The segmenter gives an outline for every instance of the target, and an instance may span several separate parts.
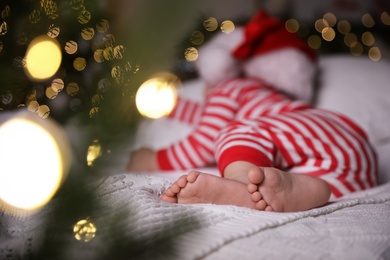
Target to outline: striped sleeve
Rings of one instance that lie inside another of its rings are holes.
[[[174,119],[187,124],[192,125],[199,121],[202,111],[202,107],[203,107],[201,103],[179,97],[174,108],[168,116],[168,118]]]
[[[188,137],[164,149],[157,151],[157,156],[160,169],[165,170],[170,170],[185,169],[208,166],[214,162],[214,141],[221,129],[234,119],[238,107],[237,103],[229,94],[223,93],[220,91],[215,91],[210,94],[206,103],[203,108],[199,121],[197,123],[195,128]],[[186,113],[179,113],[179,111],[175,111],[176,115],[180,118]]]

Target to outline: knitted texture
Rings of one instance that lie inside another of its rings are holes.
[[[207,204],[188,205],[170,204],[159,201],[158,197],[181,172],[161,176],[122,174],[106,177],[93,184],[96,188],[97,198],[102,205],[102,211],[93,220],[97,229],[96,237],[88,244],[75,239],[71,230],[66,234],[52,234],[52,236],[61,236],[68,246],[63,259],[110,259],[104,250],[110,242],[107,238],[111,221],[114,217],[124,234],[134,239],[150,238],[158,240],[158,231],[165,230],[162,235],[171,239],[174,250],[170,259],[251,259],[307,259],[386,259],[390,251],[390,223],[388,219],[390,212],[390,183],[367,191],[355,193],[354,196],[317,209],[293,213],[269,213],[238,207]],[[41,241],[46,219],[52,214],[55,206],[62,201],[53,200],[47,207],[33,215],[14,217],[3,215],[0,242],[0,259],[25,259],[34,256],[35,250]],[[163,248],[149,248],[145,255],[145,259],[151,256],[164,259]],[[116,218],[119,212],[125,213],[123,218]],[[185,226],[173,226],[178,220]],[[126,259],[131,259],[133,255],[122,255]]]

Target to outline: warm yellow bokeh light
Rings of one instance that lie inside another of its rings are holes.
[[[382,56],[380,49],[377,47],[374,47],[370,48],[370,49],[368,53],[369,58],[373,61],[377,61],[381,60]]]
[[[351,25],[349,21],[345,20],[342,20],[337,23],[337,28],[340,33],[345,35],[351,31]]]
[[[49,119],[41,119],[35,114],[25,111],[26,113],[17,115],[7,121],[0,126],[0,163],[2,170],[0,173],[0,204],[6,211],[25,210],[32,210],[44,205],[52,198],[67,174],[70,164],[71,157],[69,144],[66,137],[59,126]]]
[[[197,60],[199,56],[199,52],[198,52],[197,48],[193,47],[190,47],[185,50],[184,55],[185,59],[190,62],[193,62]]]
[[[357,44],[358,40],[357,36],[353,33],[347,33],[344,38],[344,42],[346,46],[351,47],[352,47]]]
[[[228,34],[232,33],[235,29],[235,25],[232,21],[228,20],[222,22],[220,28],[223,33]]]
[[[203,25],[206,30],[211,32],[216,30],[218,27],[218,23],[217,19],[213,17],[210,17],[204,21],[203,24]]]
[[[381,20],[384,25],[390,25],[390,17],[389,13],[388,13],[385,11],[381,13]]]
[[[335,37],[336,34],[335,33],[334,29],[330,27],[325,27],[322,31],[322,36],[325,41],[333,41]]]
[[[77,240],[85,242],[89,242],[95,237],[97,229],[96,228],[94,224],[88,218],[79,221],[74,225],[73,230],[75,237]]]
[[[322,32],[326,27],[330,27],[329,26],[328,22],[324,19],[318,19],[315,23],[315,28],[318,32]]]
[[[299,22],[295,19],[290,19],[285,22],[285,26],[286,30],[290,32],[291,33],[297,33],[299,29]]]
[[[364,50],[363,45],[359,42],[354,43],[350,48],[350,52],[355,56],[359,56],[362,55]]]
[[[138,110],[142,115],[147,117],[156,119],[167,115],[171,112],[175,105],[177,96],[176,88],[179,83],[178,78],[171,74],[167,73],[165,74],[161,74],[157,76],[152,78],[141,85],[137,92],[136,97],[136,105]]]
[[[190,40],[192,44],[196,45],[200,45],[204,42],[205,38],[204,34],[202,32],[198,31],[194,31],[191,36]]]
[[[320,37],[317,35],[311,35],[308,39],[308,45],[313,49],[319,49],[321,47],[322,43],[321,37]]]
[[[329,27],[334,27],[332,26],[336,25],[337,21],[337,17],[332,13],[327,13],[323,15],[323,20],[324,18],[325,22],[326,20]]]
[[[62,58],[61,50],[59,45],[57,41],[45,35],[46,36],[40,36],[34,39],[30,44],[26,53],[26,73],[33,79],[37,80],[41,80],[46,79],[52,76],[56,73],[60,66]]]
[[[375,39],[372,33],[370,32],[364,32],[361,37],[363,44],[367,45],[365,46],[370,46],[374,45],[375,41]]]
[[[370,28],[371,28],[375,25],[375,21],[371,14],[370,14],[367,13],[362,16],[362,23],[365,27]]]
[[[92,144],[88,147],[87,158],[87,162],[88,166],[92,166],[94,161],[101,155],[102,151],[101,146],[98,140],[94,140]]]

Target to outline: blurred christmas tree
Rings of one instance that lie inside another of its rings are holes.
[[[140,84],[156,71],[169,70],[172,60],[172,52],[168,51],[172,46],[171,38],[175,31],[168,28],[184,18],[186,13],[191,11],[191,4],[175,0],[162,3],[140,1],[128,32],[110,25],[115,16],[108,7],[114,5],[115,1],[94,1],[72,0],[66,1],[44,0],[26,0],[14,1],[0,0],[0,9],[2,20],[0,27],[0,110],[9,111],[28,110],[44,118],[48,117],[64,125],[71,125],[76,128],[77,135],[81,136],[81,142],[73,142],[74,161],[68,177],[56,196],[54,206],[47,219],[42,242],[37,252],[31,252],[26,258],[47,259],[58,259],[64,256],[64,252],[73,246],[68,244],[69,228],[73,226],[83,239],[91,239],[95,235],[93,223],[88,220],[89,215],[93,219],[103,210],[95,195],[95,189],[89,186],[90,182],[102,168],[106,168],[116,163],[111,152],[123,143],[121,137],[130,138],[141,117],[135,106],[135,94]],[[93,248],[95,257],[102,250],[101,257],[108,256],[116,260],[125,254],[131,258],[137,258],[146,255],[153,256],[153,252],[164,252],[165,258],[173,250],[170,245],[170,238],[164,235],[166,230],[155,231],[156,238],[146,237],[139,239],[124,234],[115,218],[105,223],[107,232],[100,233],[108,242],[105,248]],[[43,67],[57,58],[45,49],[39,53],[39,57],[30,64],[28,55],[35,41],[46,41],[59,46],[60,58],[59,68],[52,74],[41,77],[35,76],[30,70],[30,66]],[[132,219],[131,212],[122,212],[118,209],[117,218]],[[79,218],[84,218],[83,222],[75,224]],[[128,5],[137,1],[126,1]],[[154,251],[150,248],[161,250]]]

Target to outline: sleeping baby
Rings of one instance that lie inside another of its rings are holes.
[[[375,152],[363,130],[355,122],[343,115],[311,106],[309,101],[312,97],[312,86],[316,68],[316,55],[297,35],[287,32],[282,22],[260,10],[245,27],[236,29],[231,35],[222,34],[217,36],[201,49],[198,65],[200,75],[207,85],[207,92],[204,103],[198,104],[179,98],[175,108],[168,117],[174,120],[180,120],[194,125],[193,131],[185,138],[157,152],[145,147],[132,152],[128,166],[129,171],[158,171],[181,169],[194,169],[216,164],[221,176],[190,170],[188,174],[182,176],[169,187],[161,197],[162,201],[173,203],[208,203],[241,206],[259,210],[282,212],[300,211],[322,206],[330,201],[350,193],[370,188],[377,184],[377,160]]]

